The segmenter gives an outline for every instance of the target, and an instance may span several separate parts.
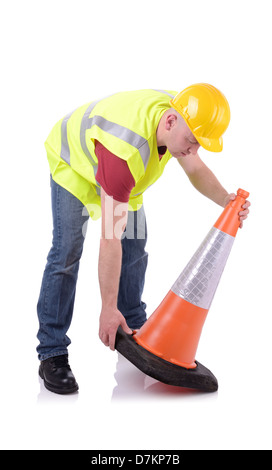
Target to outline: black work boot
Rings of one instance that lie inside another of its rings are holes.
[[[61,355],[59,356],[51,357],[41,362],[39,369],[39,373],[40,377],[44,380],[44,384],[47,389],[52,392],[60,394],[67,394],[75,392],[78,390],[78,385],[72,372],[68,362],[68,355]]]

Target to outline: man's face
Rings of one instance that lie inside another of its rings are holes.
[[[169,120],[166,124],[167,132],[167,137],[168,143],[167,147],[172,156],[177,158],[184,157],[188,156],[188,155],[197,153],[200,146],[196,139],[189,128],[186,123],[181,116],[177,116],[173,117],[169,116]]]

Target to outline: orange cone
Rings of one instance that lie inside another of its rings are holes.
[[[204,323],[216,290],[229,255],[240,223],[238,214],[249,193],[239,188],[235,201],[230,201],[199,248],[191,259],[159,306],[143,326],[133,337],[137,344],[159,358],[187,369],[194,370],[197,366],[195,356]]]

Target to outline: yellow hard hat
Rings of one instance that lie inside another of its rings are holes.
[[[195,137],[201,146],[207,150],[215,152],[220,152],[223,147],[223,140],[222,136],[228,127],[230,119],[230,110],[228,102],[224,95],[216,88],[210,84],[200,83],[188,87],[179,93],[170,101],[171,105],[184,119]]]

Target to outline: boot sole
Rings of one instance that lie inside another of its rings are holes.
[[[55,387],[51,384],[48,383],[45,379],[42,371],[40,366],[39,371],[39,376],[43,379],[45,388],[50,391],[54,393],[64,395],[73,393],[77,392],[79,388],[77,383],[74,387],[67,389],[66,389]]]

